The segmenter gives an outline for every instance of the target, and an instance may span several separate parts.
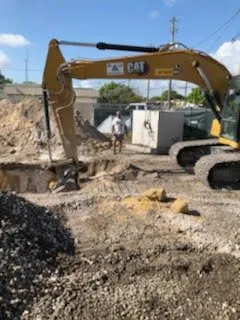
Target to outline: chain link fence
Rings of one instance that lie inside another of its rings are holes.
[[[173,106],[172,110],[184,113],[184,133],[183,138],[184,140],[199,139],[204,139],[210,137],[211,125],[214,118],[214,115],[210,109],[206,108],[198,108],[192,107],[177,109],[176,110]],[[125,118],[129,117],[130,119],[132,116],[132,111],[126,109],[127,105],[119,104],[94,104],[94,105],[82,107],[82,113],[84,117],[86,119],[93,125],[97,127],[106,119],[110,116],[115,115],[116,111],[120,110],[122,114]],[[149,109],[166,111],[166,108],[163,106],[157,105],[159,106],[149,106]],[[84,115],[83,109],[87,110]]]

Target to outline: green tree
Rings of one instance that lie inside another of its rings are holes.
[[[121,104],[127,104],[133,102],[141,102],[143,99],[143,97],[135,93],[135,91],[130,87],[123,84],[118,83],[114,82],[110,82],[110,83],[104,85],[100,88],[98,102],[100,103]]]
[[[149,99],[151,101],[159,101],[163,98],[160,96],[154,96]]]
[[[184,98],[183,96],[176,91],[175,90],[171,90],[171,100],[183,100]],[[168,99],[168,94],[169,90],[165,90],[162,94],[162,99],[163,101],[167,101]]]
[[[3,89],[6,84],[8,84],[12,83],[12,80],[8,79],[9,78],[5,78],[4,74],[3,76],[0,70],[0,90],[4,90]]]
[[[202,90],[198,87],[199,88],[194,88],[192,89],[190,94],[188,95],[186,100],[191,103],[198,104],[204,104],[205,100]]]

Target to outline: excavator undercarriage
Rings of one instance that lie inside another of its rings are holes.
[[[221,188],[230,189],[240,189],[240,152],[231,150],[227,151],[222,148],[221,153],[208,155],[201,158],[196,163],[194,170],[197,179],[205,184],[210,186],[211,188],[218,189],[223,189]]]
[[[227,188],[232,189],[240,189],[240,151],[235,150],[230,147],[222,145],[219,143],[218,139],[204,139],[206,140],[201,140],[178,142],[171,147],[169,154],[175,162],[189,172],[195,173],[197,180],[215,189]]]

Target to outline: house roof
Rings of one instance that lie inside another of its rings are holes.
[[[94,98],[90,98],[80,97],[78,96],[75,102],[75,103],[79,103],[84,104],[84,103],[89,104],[90,103],[91,105],[94,101]]]
[[[90,88],[74,88],[74,90],[76,94],[77,97],[95,98],[97,98],[99,95],[98,91],[94,89]]]
[[[4,93],[7,95],[16,95],[23,94],[21,95],[41,96],[42,94],[42,89],[40,85],[26,85],[18,84],[20,85],[13,84],[9,84],[4,87]],[[97,93],[99,92],[94,89],[90,88],[74,88],[77,97],[92,98],[97,98],[99,94]]]
[[[5,94],[16,95],[22,94],[20,90],[15,86],[10,85],[6,85],[4,88],[4,92]]]
[[[42,88],[39,86],[18,86],[19,89],[23,95],[24,95],[41,96],[42,94]]]

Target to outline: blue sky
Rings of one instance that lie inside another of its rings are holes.
[[[197,48],[211,53],[215,53],[217,58],[222,56],[217,52],[224,43],[228,43],[232,38],[238,34],[240,40],[240,15],[228,26],[207,41],[199,43],[219,27],[239,9],[240,5],[236,0],[123,0],[67,0],[44,0],[40,1],[20,0],[1,0],[0,5],[0,65],[3,74],[18,82],[25,81],[24,62],[28,50],[29,60],[29,80],[41,82],[42,72],[47,52],[48,43],[51,38],[76,41],[95,42],[102,41],[116,43],[146,45],[157,45],[169,42],[170,37],[169,28],[169,19],[176,15],[178,31],[176,35],[176,40],[194,48],[198,44]],[[63,50],[66,58],[73,58],[77,57],[94,58],[117,56],[127,54],[122,52],[104,51],[88,48],[67,47]],[[1,41],[1,34],[20,35],[25,38],[16,40],[16,46],[10,46],[7,41]],[[240,58],[240,41],[235,41],[235,50]],[[231,42],[229,47],[224,49],[232,52]],[[30,44],[25,46],[27,40]]]

